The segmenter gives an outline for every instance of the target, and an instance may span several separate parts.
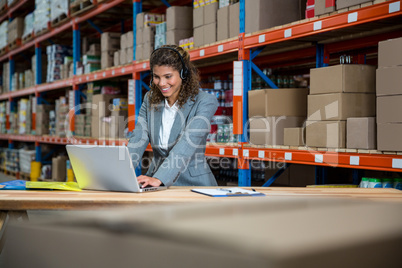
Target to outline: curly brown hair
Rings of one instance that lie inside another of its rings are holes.
[[[188,71],[186,77],[182,81],[177,102],[180,108],[190,99],[194,101],[199,92],[200,83],[200,79],[198,70],[190,60],[190,54],[182,48],[175,45],[165,45],[160,48],[156,49],[151,55],[150,62],[151,76],[151,80],[153,75],[152,71],[154,66],[167,66],[171,67],[179,72],[179,74],[183,67],[178,54],[171,49],[173,49],[180,53],[181,56]],[[157,86],[153,82],[150,87],[149,101],[152,107],[156,109],[158,104],[165,99]],[[164,48],[172,48],[170,49],[162,49]]]

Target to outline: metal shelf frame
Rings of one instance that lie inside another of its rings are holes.
[[[401,1],[393,0],[325,17],[308,19],[252,34],[245,34],[245,0],[240,0],[240,34],[238,38],[234,38],[190,50],[190,56],[193,61],[201,60],[237,52],[242,71],[241,93],[233,96],[234,110],[234,134],[239,135],[239,143],[235,145],[207,145],[206,156],[238,158],[239,176],[239,186],[251,186],[251,172],[249,166],[249,160],[276,161],[309,165],[319,167],[333,166],[357,169],[380,170],[398,172],[402,171],[402,155],[394,154],[390,155],[317,151],[307,148],[303,150],[274,149],[268,148],[253,148],[247,143],[246,136],[247,131],[246,127],[248,106],[247,93],[251,88],[251,74],[253,70],[261,76],[263,80],[275,88],[274,84],[261,72],[256,63],[266,60],[272,62],[279,62],[302,55],[315,56],[316,67],[328,66],[330,55],[339,51],[354,49],[365,46],[373,46],[380,41],[390,37],[398,37],[402,36],[399,30],[388,33],[380,33],[373,36],[364,36],[350,40],[341,40],[325,43],[326,38],[319,39],[326,34],[361,26],[365,24],[390,19],[402,20]],[[113,0],[94,4],[94,8],[84,14],[73,17],[69,21],[54,28],[50,27],[48,32],[39,36],[0,57],[0,61],[10,60],[12,70],[14,56],[35,45],[35,55],[41,55],[41,49],[40,44],[54,36],[69,30],[73,30],[74,66],[74,77],[49,83],[42,83],[39,71],[36,77],[37,85],[29,88],[0,95],[0,100],[7,100],[12,101],[16,98],[32,95],[39,97],[41,93],[62,88],[72,88],[78,94],[79,86],[84,83],[123,76],[129,76],[134,82],[132,95],[134,99],[129,104],[129,117],[136,119],[129,121],[129,130],[133,131],[142,100],[142,88],[146,86],[143,81],[149,68],[149,60],[137,62],[135,58],[135,47],[136,41],[134,37],[133,63],[98,71],[88,74],[76,75],[76,65],[80,57],[80,34],[79,27],[80,23],[88,21],[95,16],[126,1],[124,0]],[[127,140],[92,139],[76,138],[72,139],[42,136],[1,134],[0,139],[9,141],[9,147],[13,147],[13,141],[34,142],[40,156],[40,143],[59,144],[127,145]],[[316,39],[315,48],[309,47],[255,58],[266,47],[285,44],[300,40],[308,43],[310,39]],[[142,11],[142,0],[132,0],[133,6],[133,30],[135,38],[136,22],[136,15]],[[25,0],[10,8],[0,20],[4,19],[24,4]],[[37,70],[41,70],[41,57],[37,57]],[[317,181],[326,181],[322,176],[317,177]],[[359,54],[359,62],[365,61],[363,56]],[[190,2],[182,0],[174,3],[185,3]],[[161,0],[165,4],[169,3]]]

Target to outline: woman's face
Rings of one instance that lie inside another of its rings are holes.
[[[153,82],[159,89],[165,98],[167,98],[169,105],[173,105],[178,98],[182,82],[179,72],[172,67],[168,66],[163,66],[155,65],[153,68]]]

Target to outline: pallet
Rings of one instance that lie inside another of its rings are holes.
[[[13,50],[20,46],[21,46],[22,42],[21,38],[17,38],[17,39],[9,43],[8,44],[9,51]]]
[[[26,36],[22,38],[22,44],[25,44],[32,40],[34,37],[33,31],[32,33],[31,33]]]
[[[39,36],[44,34],[50,31],[49,30],[48,28],[45,29],[43,29],[36,33],[35,32],[35,36]]]
[[[9,176],[16,177],[14,178],[19,179],[19,174],[21,174],[17,171],[4,170],[3,173]]]
[[[22,172],[20,172],[20,177],[18,177],[22,180],[30,181],[30,174]]]
[[[92,0],[78,0],[73,3],[70,4],[70,6],[69,10],[72,17],[84,12],[94,7],[94,6],[91,1]]]
[[[56,27],[61,24],[62,24],[66,21],[68,20],[67,14],[64,14],[64,13],[60,15],[56,18],[51,21],[51,25],[52,27]]]

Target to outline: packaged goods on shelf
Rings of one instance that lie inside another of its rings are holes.
[[[17,134],[18,132],[18,114],[15,112],[10,112],[9,116],[10,126],[10,127],[7,132],[9,134]]]
[[[229,38],[236,37],[239,35],[240,31],[240,24],[239,20],[240,12],[240,3],[236,3],[234,4],[229,6]]]
[[[249,121],[250,127],[250,133],[249,142],[254,145],[284,145],[284,129],[286,128],[301,127],[305,121],[305,117],[285,116],[274,116],[262,117],[259,116],[255,117],[251,117]]]
[[[98,63],[89,63],[84,65],[84,73],[87,74],[101,69],[101,67],[100,62]]]
[[[369,0],[337,0],[336,3],[336,10],[340,10],[341,9],[350,7],[361,4],[369,2],[373,2]]]
[[[197,47],[203,46],[205,44],[204,41],[204,28],[203,26],[199,26],[201,27],[194,28],[194,46]]]
[[[345,120],[350,117],[371,117],[376,115],[375,94],[355,93],[333,93],[329,94],[308,95],[308,120],[316,121],[323,120],[329,120],[334,121],[341,120]]]
[[[15,172],[19,172],[19,150],[15,149],[7,149],[5,150],[6,154],[6,161],[5,166],[7,171]]]
[[[20,73],[16,72],[12,75],[12,86],[11,91],[15,91],[19,89],[20,88],[19,84],[19,80],[18,78],[19,74]]]
[[[306,121],[306,146],[312,147],[333,148],[346,148],[346,120],[340,121]]]
[[[361,117],[359,118],[348,118],[346,127],[347,135],[346,140],[347,144],[347,148],[354,149],[376,149],[376,117]]]
[[[330,13],[336,10],[336,1],[334,0],[315,0],[314,9],[314,15],[317,16]]]
[[[7,33],[8,29],[8,20],[4,20],[0,25],[0,50],[8,45],[8,37]]]
[[[181,30],[189,30],[193,28],[193,17],[192,7],[182,6],[172,6],[166,9],[166,29],[167,31],[180,29]]]
[[[34,21],[34,30],[35,34],[37,34],[44,30],[46,30],[48,26],[48,23],[50,23],[50,19],[51,13],[50,15],[51,5],[51,1],[49,0],[35,0]]]
[[[74,116],[74,134],[78,136],[84,136],[85,122],[85,114],[78,114]]]
[[[105,69],[113,66],[113,62],[114,58],[113,59],[114,53],[114,51],[102,51],[101,56],[101,69]]]
[[[36,128],[35,126],[36,131],[36,135],[42,135],[51,134],[50,131],[50,112],[55,109],[53,105],[40,104],[36,106]],[[56,133],[52,133],[53,136]],[[54,110],[53,113],[54,115]]]
[[[120,49],[120,43],[121,33],[109,32],[105,32],[101,34],[101,51],[115,51],[119,49]]]
[[[47,80],[47,69],[48,65],[47,56],[43,54],[42,53],[41,60],[41,69],[42,67],[41,74],[42,74],[41,81],[43,82]],[[34,81],[34,85],[38,84],[36,83],[36,77],[36,55],[33,55],[31,59],[31,68],[33,73]]]
[[[24,84],[23,88],[26,88],[34,86],[35,83],[34,82],[35,79],[33,75],[33,71],[31,70],[26,70],[24,73]]]
[[[49,110],[49,124],[48,129],[49,135],[54,136],[56,135],[56,125],[57,119],[56,112],[55,110],[51,110],[50,112]]]
[[[19,161],[20,171],[27,174],[30,174],[31,170],[31,162],[34,161],[35,161],[36,151],[34,150],[19,149]]]
[[[85,55],[92,56],[100,56],[101,52],[101,48],[100,44],[91,44],[90,43],[89,48],[86,52]]]
[[[166,43],[169,44],[174,44],[179,45],[181,39],[187,39],[193,35],[193,30],[186,30],[176,29],[174,30],[168,30],[166,33]]]
[[[204,25],[204,7],[199,7],[201,8],[194,8],[193,11],[193,28],[195,28],[200,27]]]
[[[374,66],[359,64],[343,64],[328,67],[318,68],[310,70],[310,94],[337,93],[347,92],[350,93],[375,93],[375,68]]]
[[[379,42],[378,51],[378,67],[380,68],[385,67],[389,67],[402,66],[402,36],[401,38],[397,38]]]
[[[307,4],[303,1],[295,0],[284,0],[280,1],[268,0],[250,0],[246,6],[245,14],[245,32],[250,33],[266,29],[300,20],[304,18],[305,4]]]
[[[154,50],[155,46],[155,39],[157,35],[158,46],[162,45],[166,43],[166,37],[163,37],[166,29],[165,15],[161,15],[149,13],[141,13],[136,16],[137,23],[136,32],[137,30],[136,37],[135,60],[139,61],[144,60],[149,58],[150,53]],[[125,51],[125,60],[121,64],[130,63],[135,56],[130,52]],[[133,39],[135,38],[131,32],[128,36],[129,39]],[[132,40],[129,41],[128,47],[133,47]],[[129,57],[133,56],[134,57],[127,60],[127,53]],[[124,58],[120,54],[120,59]],[[158,28],[156,31],[156,26]],[[127,41],[127,36],[125,38]],[[124,40],[121,41],[124,42]]]
[[[217,13],[219,6],[219,5],[217,2],[206,5],[204,8],[204,25],[210,24],[213,23],[217,23]]]
[[[65,137],[67,129],[66,128],[69,124],[69,118],[68,116],[69,108],[66,97],[60,97],[60,98],[56,100],[55,110],[56,112],[55,132],[56,136],[63,137]]]
[[[402,63],[401,66],[382,67],[377,69],[376,74],[376,93],[377,97],[383,96],[394,95],[402,95]]]
[[[119,52],[119,65],[123,65],[126,64],[127,60],[126,49],[121,49]]]
[[[219,8],[222,8],[230,5],[230,0],[219,0]]]
[[[6,127],[6,102],[0,102],[0,133],[5,134],[7,132]]]
[[[307,0],[306,7],[305,16],[306,20],[308,18],[313,18],[315,15],[315,0]]]
[[[135,57],[136,61],[140,61],[144,59],[143,48],[143,44],[139,44],[141,45],[137,45],[136,48]],[[121,56],[119,55],[118,55],[119,57]],[[119,52],[120,54],[120,51]],[[116,55],[115,56],[116,58]]]
[[[54,44],[56,45],[51,45],[46,47],[46,51],[48,63],[47,68],[47,76],[46,81],[48,82],[52,82],[61,79],[61,70],[60,66],[64,64],[64,60],[66,59],[66,56],[72,56],[72,51],[71,47],[66,46],[62,45],[58,45]]]
[[[52,180],[55,181],[66,181],[66,161],[69,159],[65,156],[59,156],[52,158]]]
[[[165,21],[165,15],[163,14],[159,14],[142,12],[142,13],[137,14],[136,19],[136,24],[137,28],[142,28],[150,26],[154,26],[164,21]]]
[[[249,117],[257,116],[261,116],[265,117],[270,116],[292,116],[305,117],[307,114],[307,99],[308,89],[304,88],[284,88],[279,90],[277,89],[273,89],[253,90],[248,92],[249,100]]]
[[[284,131],[284,145],[287,146],[304,146],[305,144],[305,128],[301,127],[302,128],[285,128]]]
[[[54,0],[50,1],[50,20],[53,21],[67,16],[69,12],[69,1],[67,0]]]
[[[22,99],[18,101],[18,134],[30,134],[31,126],[30,122],[31,114],[31,102],[27,99]]]
[[[204,38],[203,36],[204,45],[213,43],[217,41],[217,23],[215,22],[213,23],[207,24],[201,27],[205,28],[204,29]]]
[[[24,18],[20,17],[17,17],[12,20],[12,21],[8,23],[7,37],[7,41],[10,45],[11,44],[18,39],[19,39],[22,37],[24,29]]]
[[[230,6],[229,5],[225,5],[227,6],[220,7],[217,12],[217,41],[219,41],[224,40],[229,38],[229,10]]]
[[[115,51],[113,55],[113,65],[115,66],[119,66],[120,64],[120,51]]]

